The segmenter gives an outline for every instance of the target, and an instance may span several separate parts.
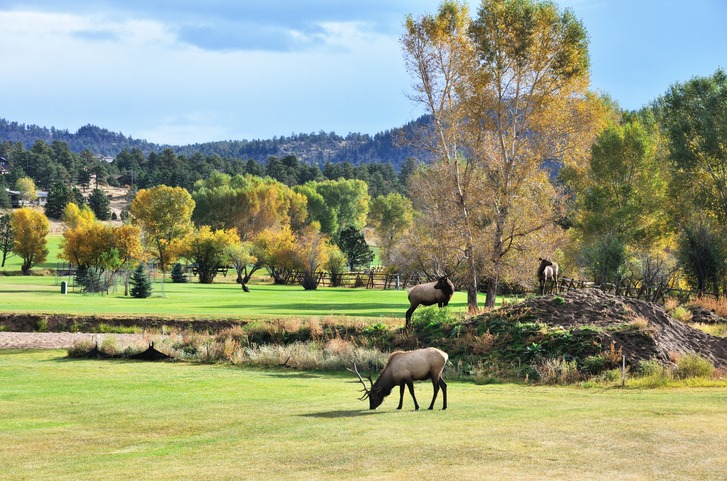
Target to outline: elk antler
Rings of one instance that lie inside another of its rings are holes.
[[[354,362],[353,366],[354,368],[353,370],[349,369],[346,370],[348,370],[355,373],[358,377],[363,386],[363,390],[364,394],[359,400],[365,400],[370,394],[370,390],[366,385],[361,375],[357,369],[357,368]],[[370,375],[367,378],[370,382],[373,387],[373,382]]]

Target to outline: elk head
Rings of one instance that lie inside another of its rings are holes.
[[[368,397],[371,410],[375,409],[382,403],[384,398],[374,387],[374,383],[372,380],[372,376],[368,374],[367,378],[370,384],[370,387],[367,386],[364,380],[358,370],[354,362],[354,369],[347,369],[350,371],[355,373],[358,377],[363,386],[363,390],[360,391],[364,393],[358,400],[364,400]]]

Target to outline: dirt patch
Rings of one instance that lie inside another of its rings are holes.
[[[612,340],[620,347],[631,363],[642,360],[658,359],[664,362],[671,362],[676,355],[692,353],[708,359],[716,366],[727,365],[727,338],[723,338],[712,336],[674,319],[659,305],[644,301],[607,294],[595,289],[569,291],[559,296],[550,296],[535,298],[505,309],[512,316],[519,316],[554,327],[569,328],[590,326],[602,329],[605,344]]]
[[[144,338],[143,334],[101,334],[79,333],[49,333],[27,332],[0,332],[0,349],[67,349],[73,346],[77,342],[82,341],[97,342],[100,346],[105,338],[114,338],[121,343],[126,344],[135,342]]]

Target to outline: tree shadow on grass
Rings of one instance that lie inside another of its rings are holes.
[[[329,411],[314,413],[303,414],[299,417],[323,418],[330,419],[350,417],[356,417],[374,415],[383,413],[381,411],[363,410],[340,410],[338,411]]]

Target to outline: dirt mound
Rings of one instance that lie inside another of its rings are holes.
[[[726,319],[715,313],[715,312],[700,306],[690,306],[688,310],[692,313],[691,323],[709,324],[723,324],[727,323],[727,319]]]
[[[565,329],[583,327],[594,327],[599,329],[605,346],[611,341],[616,342],[616,347],[622,349],[630,363],[656,358],[664,362],[671,362],[675,355],[693,353],[708,359],[716,366],[727,365],[727,338],[723,338],[712,336],[674,319],[659,305],[649,302],[607,294],[595,289],[569,291],[559,296],[549,296],[535,298],[505,309],[513,316],[526,316],[530,320]]]

